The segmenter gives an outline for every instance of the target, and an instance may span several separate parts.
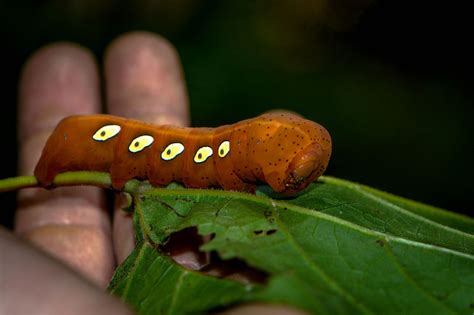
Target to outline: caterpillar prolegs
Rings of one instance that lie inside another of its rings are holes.
[[[302,190],[323,173],[328,165],[331,153],[331,137],[325,128],[314,122],[289,113],[269,113],[233,124],[214,128],[184,128],[168,125],[158,126],[134,120],[108,115],[93,115],[71,116],[64,119],[59,123],[47,141],[34,173],[40,185],[47,187],[51,186],[56,175],[62,172],[80,170],[110,172],[113,189],[121,190],[127,181],[134,178],[148,180],[154,186],[164,186],[173,181],[182,183],[187,187],[199,188],[218,187],[228,190],[254,192],[257,183],[267,183],[274,191],[289,194]]]

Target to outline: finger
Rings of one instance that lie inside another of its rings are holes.
[[[113,271],[114,265],[109,218],[103,206],[104,202],[101,190],[91,187],[71,187],[48,191],[37,189],[21,191],[18,196],[18,208],[15,225],[16,232],[67,263],[101,286],[106,285]],[[58,121],[67,115],[93,113],[100,109],[99,83],[96,64],[90,53],[77,45],[66,43],[55,43],[39,50],[25,64],[21,77],[19,91],[19,146],[20,150],[19,173],[31,175],[47,138]]]
[[[0,307],[0,314],[99,314],[133,314],[129,309],[118,300],[106,294],[73,272],[69,268],[20,240],[0,227],[0,252],[9,254],[2,255],[0,273],[0,289],[2,293]]]
[[[115,40],[108,48],[105,57],[105,69],[107,108],[109,113],[159,124],[170,124],[186,126],[189,122],[188,100],[184,82],[183,74],[177,54],[173,47],[165,40],[159,36],[144,32],[133,32],[122,36]],[[114,218],[114,243],[117,260],[122,261],[129,253],[133,247],[132,218],[117,207]]]
[[[157,35],[144,32],[133,32],[124,35],[112,42],[106,52],[105,61],[106,95],[108,112],[112,114],[146,121],[158,124],[172,124],[182,126],[188,125],[189,121],[188,102],[187,93],[185,88],[183,74],[177,53],[170,43]]]

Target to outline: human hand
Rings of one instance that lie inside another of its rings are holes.
[[[106,206],[102,190],[94,187],[69,187],[52,190],[35,189],[19,191],[15,225],[15,233],[33,243],[67,265],[100,288],[104,288],[108,283],[117,264],[125,258],[134,246],[131,218],[117,207],[112,220]],[[19,170],[22,175],[31,175],[47,138],[55,126],[63,117],[75,114],[91,114],[101,112],[101,93],[99,72],[95,61],[90,52],[80,46],[69,43],[55,43],[41,49],[32,55],[24,67],[20,82],[19,97],[19,143],[20,153]],[[104,58],[105,108],[108,113],[160,124],[166,123],[184,126],[188,124],[188,103],[182,73],[176,52],[166,40],[155,35],[139,32],[123,35],[109,45]],[[36,312],[43,306],[50,315],[58,311],[53,299],[43,298],[48,290],[55,286],[71,292],[88,294],[92,287],[81,282],[66,279],[81,279],[77,277],[66,277],[67,269],[53,263],[48,265],[37,251],[26,250],[24,255],[20,255],[23,243],[19,242],[12,245],[13,238],[7,236],[6,231],[2,237],[2,244],[9,248],[9,264],[4,264],[7,276],[13,280],[25,278],[26,269],[30,273],[29,280],[48,277],[58,273],[66,276],[45,281],[29,283],[27,289],[14,291],[7,289],[10,298],[4,297],[6,302],[17,304],[20,297],[14,295],[21,293],[21,305],[34,304]],[[35,296],[27,294],[35,287],[43,293]],[[13,257],[29,258],[18,263]],[[55,272],[51,272],[51,265],[58,267]],[[66,300],[72,302],[73,296]],[[21,281],[16,284],[27,284]]]
[[[9,254],[4,264],[7,277],[3,283],[15,288],[3,290],[7,309],[18,312],[23,309],[32,310],[36,313],[63,314],[66,308],[69,314],[82,313],[129,313],[127,308],[82,279],[87,279],[101,289],[106,287],[117,264],[121,263],[134,247],[133,232],[131,217],[121,210],[119,197],[112,217],[108,211],[102,190],[94,187],[67,187],[48,191],[36,189],[19,191],[15,227],[15,233],[33,243],[70,267],[71,271],[4,232],[0,232],[0,244]],[[46,140],[53,128],[63,117],[75,114],[91,114],[101,112],[101,94],[99,73],[95,60],[86,49],[71,43],[56,43],[41,49],[33,55],[26,64],[20,81],[19,102],[19,141],[20,155],[19,170],[22,175],[31,175]],[[172,46],[164,38],[148,33],[136,32],[122,35],[108,47],[104,59],[104,77],[105,111],[110,114],[142,120],[158,124],[171,124],[185,126],[189,123],[188,102],[181,68],[177,54]],[[189,266],[197,264],[197,253],[186,251],[174,260]],[[90,309],[85,310],[83,305],[89,305]]]

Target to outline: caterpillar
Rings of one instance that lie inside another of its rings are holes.
[[[190,188],[208,188],[213,187],[239,191],[254,192],[258,183],[267,183],[274,191],[284,194],[292,194],[305,188],[325,171],[331,155],[331,138],[327,130],[319,124],[289,112],[268,113],[230,125],[213,128],[188,128],[165,125],[158,126],[138,121],[105,114],[69,116],[60,121],[46,143],[34,172],[40,186],[48,188],[52,186],[55,176],[62,172],[79,170],[109,172],[114,190],[121,190],[127,181],[134,178],[148,181],[155,186],[164,186],[172,182],[179,182]]]

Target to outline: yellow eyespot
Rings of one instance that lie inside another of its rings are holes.
[[[152,144],[154,140],[152,136],[148,135],[142,135],[132,140],[128,148],[130,152],[135,153],[142,151],[144,149]]]
[[[171,160],[173,159],[184,151],[184,145],[180,143],[172,143],[168,145],[161,154],[161,158],[166,161]]]
[[[206,161],[209,157],[213,155],[213,151],[211,147],[205,146],[200,148],[199,148],[194,157],[194,162],[197,163],[202,163]]]
[[[113,137],[119,133],[121,129],[122,128],[118,125],[105,125],[96,131],[92,137],[94,140],[99,141],[105,141]]]
[[[220,145],[218,149],[218,153],[219,157],[224,158],[230,151],[230,142],[228,141],[223,141]]]

